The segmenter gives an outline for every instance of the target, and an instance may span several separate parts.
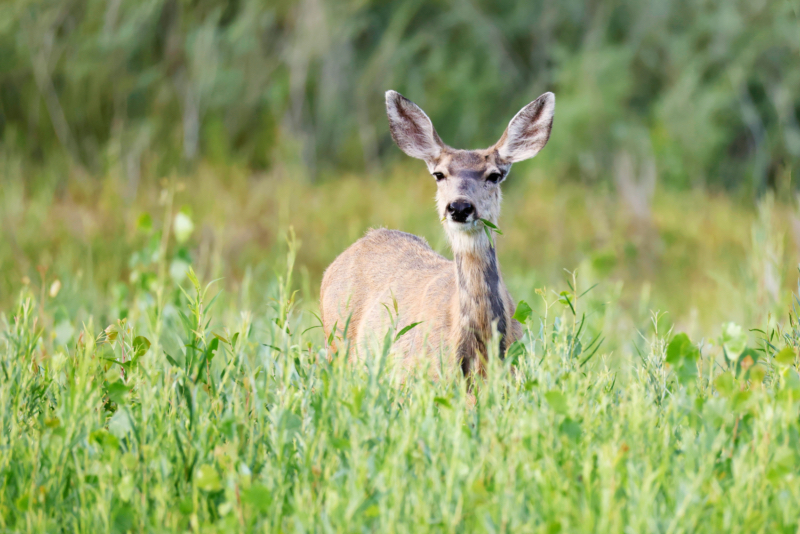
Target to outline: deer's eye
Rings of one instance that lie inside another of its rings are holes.
[[[432,174],[435,178],[437,182],[443,180],[445,177],[443,173],[439,172],[436,172]]]
[[[492,173],[486,178],[488,182],[494,183],[498,183],[502,178],[502,174],[497,172],[493,172],[495,173]]]

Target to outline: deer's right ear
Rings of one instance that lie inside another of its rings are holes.
[[[399,148],[409,156],[431,162],[437,160],[441,154],[444,145],[435,130],[430,119],[418,106],[395,91],[390,90],[385,93],[387,113],[392,137]]]

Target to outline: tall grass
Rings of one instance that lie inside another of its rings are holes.
[[[525,336],[504,361],[492,358],[487,375],[471,387],[458,375],[433,383],[423,368],[414,376],[403,375],[393,366],[390,331],[385,344],[357,365],[348,363],[349,345],[339,342],[339,352],[328,352],[311,306],[298,305],[297,240],[284,233],[284,259],[277,273],[263,275],[265,295],[256,302],[247,274],[238,289],[217,294],[222,281],[200,281],[190,265],[181,266],[181,222],[173,218],[175,190],[167,189],[163,209],[170,228],[140,217],[140,231],[152,232],[130,268],[137,273],[106,306],[120,318],[100,323],[69,304],[71,281],[30,280],[2,315],[0,353],[0,523],[6,531],[138,532],[143,531],[521,531],[796,532],[800,518],[800,494],[797,483],[800,385],[797,354],[800,343],[796,308],[786,306],[780,316],[750,324],[752,334],[731,323],[716,337],[691,340],[658,314],[613,355],[599,339],[627,335],[613,319],[620,304],[591,300],[600,287],[583,294],[590,281],[571,276],[554,289],[533,292]]]
[[[305,307],[314,308],[323,268],[370,227],[386,226],[423,236],[444,256],[451,254],[434,211],[435,186],[418,162],[386,168],[381,178],[349,173],[332,182],[311,183],[299,176],[277,171],[258,175],[243,167],[202,164],[194,172],[161,178],[151,174],[142,177],[138,192],[132,195],[123,176],[111,172],[99,180],[88,180],[72,167],[67,167],[68,187],[62,185],[63,166],[49,166],[32,174],[13,157],[0,158],[0,226],[0,306],[11,306],[24,279],[40,288],[42,267],[47,285],[58,279],[63,282],[61,305],[68,314],[110,323],[132,310],[137,288],[151,293],[151,284],[161,276],[180,283],[189,264],[206,280],[221,278],[220,287],[239,296],[244,283],[254,292],[262,291],[285,254],[283,237],[292,226],[300,243],[295,281]],[[785,311],[794,281],[793,267],[800,257],[800,218],[792,198],[767,195],[757,206],[706,191],[678,192],[658,185],[643,219],[627,200],[605,187],[559,183],[542,169],[515,168],[505,184],[500,226],[505,232],[496,242],[504,277],[514,295],[535,305],[535,287],[563,285],[564,269],[578,270],[587,287],[600,282],[592,297],[611,304],[608,319],[626,340],[649,321],[649,310],[669,310],[669,319],[697,338],[716,333],[722,321],[755,324]],[[171,234],[165,248],[163,230],[180,211],[194,223],[193,231],[180,243]],[[242,296],[241,306],[255,305],[254,294]],[[158,259],[163,255],[166,263],[162,272]]]
[[[795,532],[800,531],[798,313],[795,266],[800,255],[800,218],[793,194],[800,150],[797,11],[790,2],[618,1],[610,2],[396,2],[108,0],[60,1],[19,0],[0,4],[0,530],[4,532],[302,532]],[[394,364],[394,331],[376,333],[381,342],[355,364],[343,339],[332,352],[316,317],[319,279],[325,266],[369,227],[386,226],[422,235],[444,256],[449,251],[432,209],[434,186],[417,165],[392,165],[398,154],[385,128],[382,93],[397,88],[424,106],[447,143],[463,147],[492,144],[518,109],[547,89],[558,93],[557,123],[547,149],[535,162],[517,165],[507,183],[497,254],[511,293],[528,304],[524,338],[500,361],[493,346],[486,375],[469,382],[457,374],[432,383],[425,368],[404,375]]]

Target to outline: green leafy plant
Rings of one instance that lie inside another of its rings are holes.
[[[490,221],[481,218],[480,220],[483,224],[483,228],[491,247],[494,248],[494,242],[492,232],[503,235],[501,230],[495,225]]]

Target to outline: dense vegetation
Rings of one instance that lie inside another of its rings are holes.
[[[390,330],[362,367],[348,364],[346,343],[338,354],[326,351],[313,329],[316,318],[297,309],[292,280],[296,242],[289,236],[288,263],[269,287],[269,310],[255,315],[245,311],[250,289],[243,285],[239,299],[216,298],[216,283],[202,284],[190,268],[181,290],[172,283],[164,254],[140,274],[152,273],[151,281],[134,289],[116,313],[125,317],[107,326],[74,318],[60,281],[25,289],[0,326],[0,525],[4,531],[136,532],[145,531],[398,531],[618,532],[626,530],[660,532],[795,532],[800,516],[798,484],[800,377],[797,372],[800,325],[795,311],[749,336],[732,322],[724,327],[718,340],[697,346],[686,335],[663,330],[663,318],[654,314],[650,328],[634,341],[635,354],[616,359],[602,350],[602,301],[572,275],[559,295],[537,290],[543,312],[537,317],[521,305],[517,316],[528,325],[524,342],[512,345],[505,363],[492,357],[487,379],[474,382],[475,403],[467,398],[465,381],[458,375],[439,382],[397,374],[392,366],[391,342],[403,333]],[[189,227],[178,216],[174,236],[182,241]]]
[[[800,337],[797,263],[800,259],[800,213],[795,195],[800,147],[800,27],[796,3],[689,0],[380,2],[148,0],[17,0],[0,3],[0,532],[355,532],[796,532],[800,521]],[[391,329],[360,365],[347,362],[349,346],[330,352],[316,316],[320,274],[336,255],[373,225],[422,234],[442,255],[449,253],[433,207],[434,184],[419,162],[402,162],[388,137],[382,92],[391,86],[428,110],[445,141],[458,147],[488,146],[520,107],[547,89],[558,93],[554,137],[534,162],[517,165],[507,180],[497,246],[505,280],[520,306],[527,334],[503,362],[492,356],[487,376],[470,385],[459,375],[432,384],[425,376],[401,376],[393,366]]]
[[[654,235],[664,235],[667,259],[643,251],[613,267],[614,254],[600,251],[581,262],[577,275],[551,275],[526,269],[513,248],[523,248],[532,217],[507,216],[500,253],[519,272],[509,278],[515,293],[529,302],[525,342],[511,347],[506,363],[493,358],[487,378],[473,384],[474,406],[459,375],[437,382],[395,374],[391,354],[394,330],[362,365],[347,364],[347,345],[330,354],[314,316],[316,293],[292,228],[286,231],[268,259],[253,256],[264,244],[248,248],[205,238],[192,220],[226,219],[219,211],[232,201],[205,179],[195,196],[168,181],[160,193],[161,212],[130,210],[120,198],[105,192],[91,205],[79,200],[67,206],[42,193],[19,197],[7,186],[0,197],[23,224],[5,226],[21,257],[5,244],[0,250],[11,274],[35,257],[40,263],[12,281],[0,318],[0,526],[4,531],[343,531],[609,531],[708,532],[795,531],[800,515],[797,481],[800,392],[798,302],[787,289],[785,208],[766,200],[756,216],[709,197],[700,197],[716,226],[702,222],[700,236],[679,231],[694,220],[675,200],[654,207]],[[687,270],[716,275],[721,289],[699,276],[681,299],[704,307],[673,316],[651,310],[649,281],[633,287],[639,301],[625,301],[622,281],[610,273],[655,267],[653,294],[674,293],[694,252],[702,255]],[[318,227],[335,243],[305,258],[327,256],[365,222],[329,212],[309,221],[291,204],[291,216],[311,239]],[[408,188],[408,205],[383,202],[381,216],[409,227],[429,190]],[[569,195],[538,190],[543,207],[533,219],[556,231]],[[312,188],[279,195],[313,204],[317,201],[300,193],[357,198],[359,190]],[[721,251],[736,259],[737,219],[752,229],[741,246],[745,264],[731,271]],[[575,207],[569,230],[583,236],[597,224],[623,224],[589,218]],[[564,256],[552,242],[531,247],[549,262]],[[707,328],[702,323],[721,317],[745,318],[752,332],[732,322]],[[214,275],[226,272],[230,279],[199,282],[193,268]],[[240,225],[253,207],[232,203]],[[177,209],[182,195],[191,198],[196,209]],[[270,197],[263,191],[242,187],[243,196]],[[425,230],[437,247],[434,215]],[[380,190],[362,203],[399,194]],[[241,240],[224,225],[217,236]],[[92,224],[104,225],[107,240],[93,232]],[[555,290],[538,285],[552,279]]]
[[[205,157],[221,163],[238,162],[257,169],[288,167],[290,173],[315,176],[348,169],[376,174],[394,151],[384,125],[383,92],[392,87],[424,106],[447,142],[458,147],[488,146],[498,138],[508,120],[520,107],[548,89],[558,94],[557,127],[544,159],[550,175],[559,180],[610,181],[621,158],[630,157],[643,168],[655,161],[662,182],[675,186],[710,184],[761,194],[767,186],[788,187],[800,154],[800,21],[795,1],[615,0],[609,2],[500,0],[443,2],[199,0],[109,0],[63,1],[17,0],[0,4],[0,140],[37,162],[66,152],[73,163],[97,172],[121,159],[126,178],[135,184],[143,174],[167,174],[183,162]]]

